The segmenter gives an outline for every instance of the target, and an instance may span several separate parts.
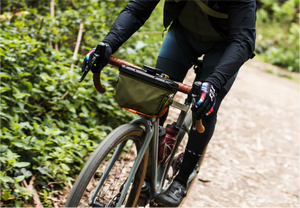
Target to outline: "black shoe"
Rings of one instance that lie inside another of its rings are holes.
[[[181,203],[183,199],[186,195],[186,191],[185,187],[178,182],[176,181],[174,181],[165,192],[161,194],[157,197],[156,202],[160,205],[164,207],[178,207]]]

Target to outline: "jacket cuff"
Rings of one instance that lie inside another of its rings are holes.
[[[219,92],[222,87],[227,83],[227,80],[222,74],[215,72],[210,75],[212,76],[210,76],[204,81],[208,82],[214,86],[217,92]]]
[[[102,42],[109,45],[110,46],[112,50],[112,54],[114,54],[118,49],[120,47],[115,44],[113,43],[117,41],[110,41],[110,39],[108,38],[104,38]]]

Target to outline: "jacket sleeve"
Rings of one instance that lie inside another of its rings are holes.
[[[150,16],[152,12],[160,0],[143,1],[139,0],[130,0],[129,2],[119,15],[113,25],[106,37],[104,38],[103,42],[108,43],[112,49],[112,53],[115,53],[120,46],[127,40],[131,37],[131,35],[139,29],[146,21]]]
[[[211,76],[205,80],[211,83],[219,89],[221,89],[232,76],[237,73],[239,69],[248,59],[253,57],[254,47],[255,49],[256,23],[256,5],[255,0],[241,0],[239,1],[233,1],[230,3],[228,17],[228,44],[222,57],[218,65],[215,69]]]

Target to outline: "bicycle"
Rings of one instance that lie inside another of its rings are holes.
[[[177,86],[177,90],[188,95],[183,104],[173,100],[172,106],[180,110],[180,112],[175,125],[180,129],[176,144],[167,161],[162,164],[158,162],[159,122],[159,117],[150,117],[143,115],[127,124],[123,124],[111,132],[99,145],[93,153],[78,176],[65,204],[66,207],[90,206],[95,207],[132,207],[149,205],[150,207],[157,206],[161,206],[154,201],[158,195],[167,189],[168,185],[171,184],[178,172],[183,158],[183,152],[178,152],[179,147],[189,130],[191,125],[200,132],[204,132],[204,128],[200,122],[193,119],[191,111],[189,111],[191,104],[195,102],[196,93],[198,95],[201,84],[198,80],[201,64],[198,64],[194,67],[196,76],[193,86],[174,82]],[[110,64],[117,67],[126,66],[133,67],[135,71],[142,68],[128,62],[111,56]],[[194,182],[203,160],[206,148],[188,181],[187,194]],[[95,86],[98,92],[102,93],[106,90],[101,84],[100,77],[100,73],[94,73],[93,78]],[[95,50],[103,54],[103,45]],[[79,81],[81,82],[88,72],[89,68],[84,73]],[[156,73],[161,73],[157,69],[147,67]],[[189,93],[191,89],[193,93]],[[147,182],[144,178],[147,177]]]

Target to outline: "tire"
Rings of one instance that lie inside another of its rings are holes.
[[[78,177],[70,193],[66,202],[65,207],[88,207],[88,201],[99,180],[103,174],[102,174],[105,169],[109,159],[118,144],[125,141],[126,143],[114,165],[105,181],[99,191],[96,198],[96,202],[109,207],[113,207],[114,202],[113,198],[120,192],[120,187],[125,183],[136,157],[144,141],[144,130],[137,125],[133,124],[124,124],[113,131],[100,143],[85,165]],[[148,150],[147,150],[140,164],[123,202],[126,207],[133,207],[136,205],[140,192],[146,171],[148,154]]]

